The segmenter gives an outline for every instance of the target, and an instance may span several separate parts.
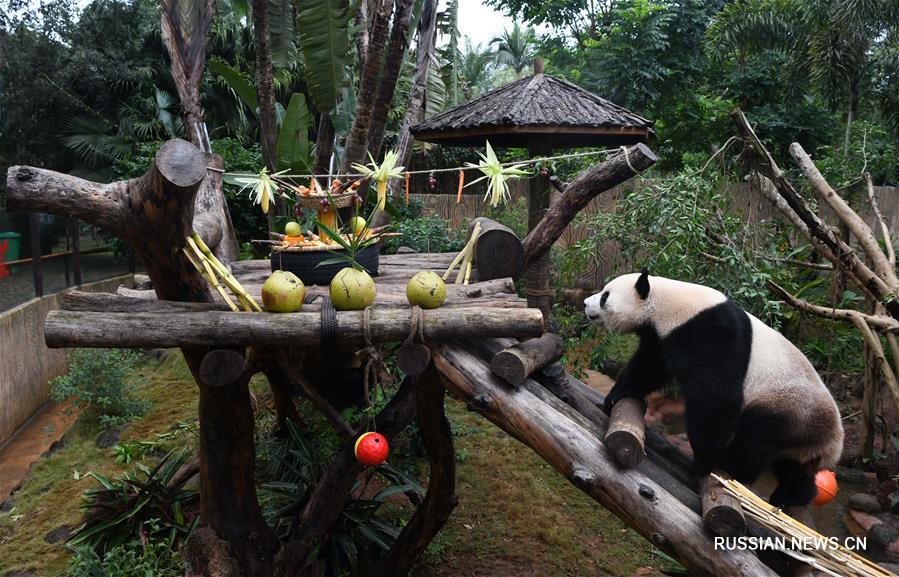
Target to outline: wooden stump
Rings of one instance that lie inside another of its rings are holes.
[[[518,385],[536,371],[561,358],[564,352],[564,343],[560,336],[551,333],[547,333],[540,337],[521,342],[494,355],[490,363],[491,371],[513,385]]]
[[[721,484],[710,475],[700,481],[700,494],[702,503],[703,519],[704,526],[714,534],[723,537],[738,537],[746,534],[747,526],[739,501],[728,493]],[[731,478],[722,471],[714,471],[723,478]]]
[[[617,462],[625,468],[634,468],[642,461],[645,455],[645,425],[643,419],[647,405],[640,399],[632,398],[625,398],[615,403],[610,416],[609,425],[604,440],[606,446]]]
[[[468,238],[472,234],[475,224],[479,222],[481,226],[475,249],[475,262],[477,266],[479,281],[511,277],[516,278],[523,272],[524,256],[524,250],[520,240],[511,229],[491,219],[484,217],[479,217],[472,220],[468,228]]]

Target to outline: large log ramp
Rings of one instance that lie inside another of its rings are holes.
[[[188,142],[176,139],[163,144],[146,174],[136,179],[108,184],[100,184],[48,170],[24,166],[11,166],[7,178],[7,205],[10,210],[36,211],[79,218],[111,233],[126,241],[143,263],[160,299],[206,303],[213,302],[207,285],[179,252],[199,215],[198,233],[214,247],[222,232],[208,225],[202,205],[196,210],[197,195],[208,183],[207,155]],[[200,441],[199,446],[202,520],[228,543],[244,574],[253,577],[271,575],[276,543],[273,533],[264,520],[255,494],[255,458],[253,416],[248,389],[249,372],[245,371],[232,381],[225,383],[204,383],[199,368],[208,349],[201,347],[182,348],[185,358],[199,386]]]

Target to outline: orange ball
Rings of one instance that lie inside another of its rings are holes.
[[[830,502],[836,497],[838,490],[837,480],[834,472],[829,470],[821,470],[816,474],[815,481],[817,489],[817,493],[812,502],[814,505],[823,505]]]

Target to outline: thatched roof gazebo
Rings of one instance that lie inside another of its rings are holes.
[[[439,114],[413,127],[411,131],[416,140],[446,145],[483,147],[486,139],[495,147],[526,147],[531,157],[546,156],[554,149],[580,147],[614,147],[647,142],[654,134],[652,122],[614,103],[564,80],[544,74],[542,58],[534,61],[534,75],[511,83]],[[526,290],[529,303],[541,309],[547,319],[552,293],[549,289],[549,259],[548,254],[529,269]],[[532,179],[529,194],[529,231],[533,229],[549,208],[549,182],[547,177],[537,175]]]

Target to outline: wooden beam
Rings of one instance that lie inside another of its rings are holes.
[[[45,325],[46,343],[52,348],[87,347],[165,348],[170,347],[211,347],[222,348],[251,345],[290,346],[319,346],[321,342],[321,316],[315,313],[291,313],[287,314],[226,312],[112,313],[57,310],[49,312]],[[539,311],[528,309],[448,308],[422,311],[423,339],[428,342],[467,337],[513,336],[523,338],[541,336],[543,328],[543,318]],[[372,339],[377,342],[400,341],[409,336],[413,315],[410,309],[372,309],[370,324]],[[337,315],[341,344],[363,344],[363,311],[340,311]]]
[[[737,537],[745,535],[747,530],[747,524],[739,501],[725,490],[722,484],[711,476],[706,476],[700,483],[700,493],[702,504],[703,523],[707,529],[716,535],[723,537]],[[724,478],[731,477],[722,471],[715,471],[715,473]]]

